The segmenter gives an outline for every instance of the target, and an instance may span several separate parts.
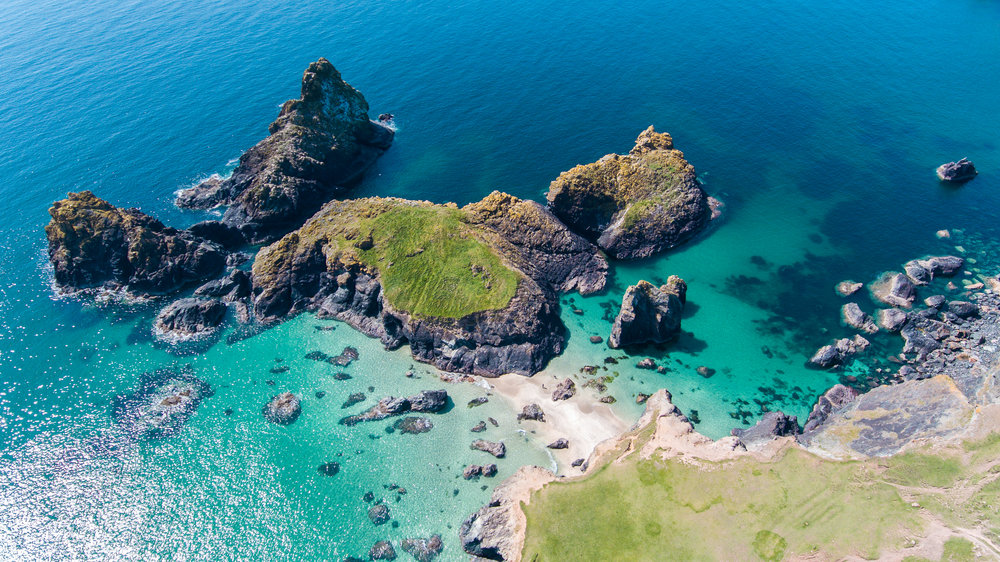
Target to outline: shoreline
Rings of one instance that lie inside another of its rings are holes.
[[[567,400],[553,401],[552,394],[557,384],[566,377],[556,373],[548,373],[543,371],[531,377],[509,374],[493,379],[481,379],[490,386],[490,391],[504,400],[517,414],[528,404],[537,404],[544,413],[544,421],[523,420],[518,422],[520,429],[537,439],[543,447],[562,437],[570,442],[566,449],[547,449],[556,464],[555,476],[569,476],[583,473],[582,467],[571,466],[575,460],[583,459],[585,464],[599,444],[620,435],[634,425],[621,418],[610,405],[599,402],[599,395],[591,389],[578,387],[575,395]]]

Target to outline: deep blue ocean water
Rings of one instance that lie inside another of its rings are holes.
[[[668,376],[637,370],[624,360],[612,389],[623,417],[637,417],[634,394],[666,386],[685,411],[697,410],[700,430],[716,438],[760,415],[761,406],[806,415],[814,398],[840,376],[802,367],[812,349],[843,333],[832,285],[846,277],[864,281],[913,257],[956,249],[933,235],[938,229],[960,229],[969,240],[995,239],[1000,221],[1000,64],[1000,5],[985,1],[902,3],[874,8],[867,2],[577,2],[366,2],[98,1],[83,3],[8,0],[0,5],[0,423],[0,552],[19,558],[59,557],[336,559],[363,555],[376,539],[443,534],[446,559],[461,559],[454,529],[490,492],[455,477],[470,459],[465,441],[448,438],[485,415],[509,415],[496,400],[473,414],[462,407],[435,419],[436,430],[421,436],[384,435],[383,426],[348,430],[336,424],[345,394],[374,385],[373,397],[441,386],[431,370],[419,365],[420,379],[401,377],[411,364],[406,351],[388,353],[342,324],[333,332],[317,331],[308,315],[231,346],[223,341],[204,354],[179,358],[148,343],[149,310],[102,307],[52,297],[43,230],[50,202],[84,188],[120,206],[136,206],[171,225],[184,226],[205,217],[173,208],[173,193],[227,167],[265,134],[282,101],[297,96],[302,70],[319,56],[328,57],[377,113],[393,112],[399,128],[395,143],[354,193],[466,203],[497,189],[539,200],[560,171],[628,148],[648,124],[670,132],[713,194],[727,203],[725,217],[700,239],[665,257],[617,266],[609,294],[564,301],[585,311],[581,317],[564,308],[571,349],[540,376],[562,375],[610,354],[586,340],[611,328],[604,314],[636,279],[682,275],[690,286],[686,335],[674,346],[639,351],[672,366]],[[110,399],[137,387],[139,372],[185,363],[217,389],[179,435],[66,473],[52,470],[56,459],[110,427]],[[308,398],[301,420],[285,429],[266,425],[259,412],[268,395],[283,390],[329,392],[325,402]],[[301,356],[317,348],[334,354],[350,343],[362,352],[346,385]],[[961,189],[942,186],[932,172],[938,164],[965,156],[974,160],[982,174]],[[513,449],[501,478],[521,464],[549,462],[539,445],[502,427]],[[370,489],[385,496],[399,525],[373,528],[360,496]],[[316,464],[338,458],[344,468],[336,478],[318,476]],[[483,392],[475,386],[448,386],[458,404]],[[294,368],[269,386],[275,357]],[[391,481],[410,490],[399,502],[381,486]],[[976,256],[984,275],[997,257],[984,251]],[[701,364],[719,371],[707,380],[694,372]]]

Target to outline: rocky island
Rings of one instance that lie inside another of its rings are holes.
[[[628,155],[610,154],[593,163],[577,166],[563,173],[550,185],[547,200],[552,212],[572,229],[594,242],[612,257],[618,259],[644,258],[674,247],[688,240],[706,226],[711,216],[710,199],[698,183],[693,166],[686,161],[682,152],[674,148],[671,135],[657,132],[651,126],[640,134]]]
[[[388,349],[409,343],[413,357],[447,371],[494,376],[510,372],[530,375],[541,369],[564,346],[564,328],[558,315],[558,293],[575,289],[584,295],[604,288],[608,264],[596,247],[571,232],[541,205],[496,192],[478,202],[461,207],[398,199],[375,198],[330,202],[302,227],[261,250],[253,266],[254,313],[261,322],[275,321],[304,310],[343,320],[368,335],[379,338]]]
[[[293,229],[330,199],[342,195],[390,145],[395,133],[382,122],[371,120],[368,115],[369,106],[362,94],[348,84],[328,60],[321,58],[309,66],[303,75],[300,98],[284,103],[277,119],[268,126],[270,135],[244,154],[230,177],[223,179],[216,176],[178,194],[176,204],[183,208],[204,209],[229,205],[222,218],[222,223],[239,231],[248,242],[257,243],[272,240]]]
[[[663,343],[676,338],[680,330],[682,313],[686,300],[687,284],[678,276],[670,276],[666,284],[658,288],[646,281],[640,281],[626,290],[619,314],[615,318],[608,342],[609,347],[615,348],[646,343]]]

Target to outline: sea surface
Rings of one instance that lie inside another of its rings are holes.
[[[443,383],[432,368],[412,362],[406,349],[390,352],[343,324],[304,315],[245,339],[229,328],[212,347],[184,356],[151,340],[150,320],[158,305],[98,303],[55,297],[43,231],[50,202],[85,188],[119,206],[135,206],[179,228],[207,218],[205,213],[181,212],[172,203],[175,191],[232,168],[240,154],[264,137],[283,100],[296,97],[303,69],[326,56],[379,112],[396,114],[397,140],[354,193],[467,204],[497,189],[540,201],[558,173],[611,152],[625,152],[648,125],[670,132],[712,194],[726,203],[724,216],[697,240],[660,258],[616,265],[606,295],[565,295],[561,312],[569,330],[568,350],[542,376],[577,376],[584,365],[598,365],[623,419],[637,419],[636,394],[666,387],[703,433],[717,438],[777,408],[804,419],[819,392],[850,375],[859,386],[877,383],[891,366],[872,354],[842,373],[807,370],[804,363],[818,346],[850,333],[837,322],[842,301],[832,289],[842,279],[865,281],[924,254],[966,252],[982,275],[996,275],[1000,200],[1000,32],[1000,4],[979,0],[872,3],[859,1],[563,2],[544,0],[498,2],[283,2],[94,0],[89,2],[6,0],[0,6],[0,553],[11,559],[198,559],[333,560],[366,555],[375,540],[443,535],[443,560],[463,559],[455,532],[464,517],[486,501],[492,486],[524,464],[553,465],[541,442],[519,428],[501,398],[471,410],[465,403],[487,393],[480,385]],[[176,436],[138,442],[113,437],[112,400],[139,388],[142,372],[188,369],[215,389]],[[683,336],[676,344],[619,352],[589,342],[590,335],[606,336],[625,287],[641,278],[660,283],[675,273],[690,284]],[[404,395],[445,387],[456,404],[423,435],[388,433],[389,421],[345,427],[337,421],[387,395]],[[509,445],[496,480],[466,481],[459,476],[464,465],[488,460],[468,448],[469,428],[490,416],[500,421],[483,435]],[[290,427],[264,422],[260,409],[270,396],[288,390],[304,396],[304,414]],[[933,176],[936,165],[967,155],[982,173],[965,187],[945,187]],[[361,358],[344,370],[304,358],[312,350],[334,355],[355,346]],[[366,491],[390,506],[393,522],[377,527],[367,519]],[[669,367],[665,374],[634,368],[643,356]],[[875,349],[898,352],[898,337],[877,336]],[[365,404],[341,409],[349,393],[365,392]],[[342,468],[334,477],[319,473],[317,466],[335,460]],[[939,229],[955,229],[948,241],[934,237]],[[114,454],[89,454],[98,442]]]

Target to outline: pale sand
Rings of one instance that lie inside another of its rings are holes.
[[[552,394],[558,383],[567,377],[558,377],[552,374],[539,373],[531,378],[510,374],[494,379],[483,379],[493,388],[493,392],[508,401],[518,414],[526,404],[537,403],[545,415],[545,422],[524,420],[520,422],[520,427],[534,437],[544,446],[561,437],[568,439],[570,447],[560,450],[550,450],[558,466],[557,474],[572,475],[580,474],[580,468],[570,466],[575,459],[588,459],[596,446],[603,441],[617,437],[632,426],[614,412],[610,406],[599,402],[600,396],[591,389],[581,387],[578,381],[576,395],[567,400],[553,401]]]

